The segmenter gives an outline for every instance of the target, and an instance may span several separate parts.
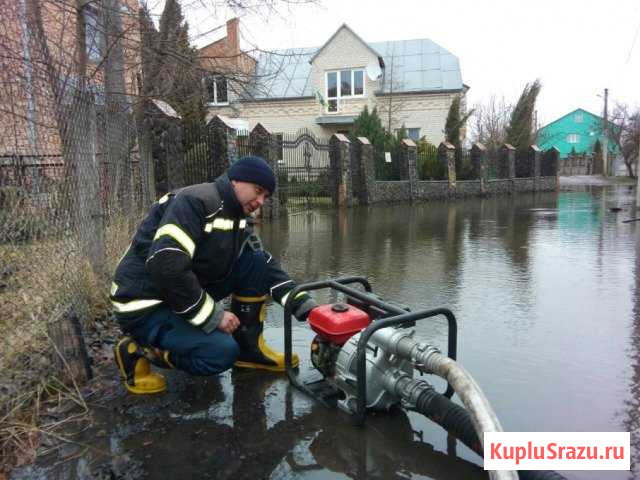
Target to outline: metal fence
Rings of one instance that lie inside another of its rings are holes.
[[[400,154],[401,154],[399,145],[395,142],[389,142],[389,144],[382,147],[373,147],[373,154],[375,170],[375,179],[378,181],[395,181],[400,180]]]
[[[446,180],[446,171],[444,167],[444,163],[439,159],[437,146],[426,142],[419,142],[417,148],[417,160],[418,178],[421,180]]]

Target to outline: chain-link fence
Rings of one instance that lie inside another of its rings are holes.
[[[38,403],[53,384],[69,385],[78,379],[92,376],[84,336],[94,328],[93,321],[108,316],[108,283],[118,258],[122,255],[144,211],[162,191],[184,185],[188,181],[211,178],[205,168],[188,160],[195,150],[212,148],[183,138],[180,119],[164,103],[141,97],[135,80],[140,74],[139,30],[130,27],[137,25],[137,11],[125,7],[134,2],[110,0],[83,2],[68,0],[20,0],[4,3],[0,24],[0,221],[0,477],[6,464],[17,461],[10,447],[28,445],[38,424]],[[182,158],[186,150],[186,162],[173,162],[174,158]]]
[[[66,324],[73,319],[90,319],[106,315],[106,283],[115,261],[124,250],[143,205],[143,196],[149,201],[150,193],[144,186],[135,124],[129,104],[122,110],[106,109],[103,100],[85,87],[66,87],[64,100],[38,104],[39,123],[35,126],[49,135],[48,141],[29,142],[29,120],[16,115],[8,118],[4,112],[4,121],[13,123],[13,143],[5,142],[0,171],[0,349],[0,375],[11,375],[12,379],[1,379],[0,385],[7,389],[63,373],[54,371],[58,357],[79,341],[77,323],[70,329]],[[50,94],[44,82],[32,91],[38,102]],[[32,362],[49,367],[33,378]],[[66,362],[85,361],[81,356],[72,355]],[[4,68],[1,75],[11,75]],[[14,100],[3,98],[3,104]]]

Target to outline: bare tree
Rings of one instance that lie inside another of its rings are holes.
[[[471,123],[472,135],[473,141],[482,143],[490,153],[495,154],[505,142],[507,129],[511,113],[513,107],[502,97],[498,98],[493,94],[486,103],[477,103],[474,108]]]
[[[389,62],[385,69],[383,83],[383,98],[379,105],[380,116],[384,119],[385,126],[388,133],[393,134],[392,128],[395,126],[400,127],[403,119],[400,112],[405,108],[405,103],[401,96],[404,85],[398,80],[397,65],[397,57],[393,51],[389,58]]]
[[[639,152],[640,132],[640,108],[633,109],[629,106],[621,103],[616,103],[610,120],[614,127],[609,129],[609,140],[617,147],[621,154],[629,176],[635,178],[637,171],[637,164]]]

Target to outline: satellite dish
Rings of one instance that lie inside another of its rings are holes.
[[[366,67],[367,76],[368,76],[370,80],[374,81],[378,79],[381,75],[381,69],[377,59],[368,64]]]

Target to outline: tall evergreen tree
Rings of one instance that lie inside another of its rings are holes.
[[[141,46],[140,50],[141,60],[142,77],[140,81],[140,93],[143,97],[147,97],[157,95],[156,89],[158,69],[158,32],[152,20],[147,6],[143,4],[138,12],[138,17],[141,39]]]
[[[351,136],[354,141],[356,137],[366,137],[373,146],[374,158],[377,179],[395,179],[398,175],[398,166],[396,161],[390,165],[385,162],[385,152],[390,152],[393,158],[397,158],[398,149],[401,137],[406,136],[404,128],[399,131],[398,138],[386,131],[376,108],[374,108],[370,113],[366,105],[355,121]]]
[[[455,154],[456,172],[459,178],[467,178],[467,172],[462,171],[464,170],[461,140],[461,130],[465,125],[469,117],[473,114],[473,110],[472,110],[464,115],[461,114],[461,100],[460,96],[455,96],[450,106],[445,124],[445,139],[455,147]]]
[[[186,124],[201,122],[205,118],[204,98],[197,50],[189,45],[188,34],[188,24],[184,19],[180,5],[177,0],[167,0],[159,22],[159,29],[155,28],[148,11],[145,7],[140,9],[140,23],[142,40],[143,90],[144,94],[158,97],[168,102],[182,117]]]
[[[366,105],[363,110],[355,120],[351,138],[362,137],[366,137],[374,147],[378,147],[383,148],[384,146],[386,133],[376,108],[374,108],[370,113]]]
[[[458,148],[461,143],[460,137],[462,128],[464,127],[469,117],[473,114],[473,110],[467,113],[463,116],[461,116],[461,100],[460,96],[455,96],[450,106],[445,124],[445,139]]]
[[[534,143],[534,136],[533,115],[535,108],[535,103],[541,88],[541,84],[538,78],[532,84],[526,84],[516,105],[512,112],[507,132],[506,142],[512,145],[519,151],[525,151],[530,145]]]

